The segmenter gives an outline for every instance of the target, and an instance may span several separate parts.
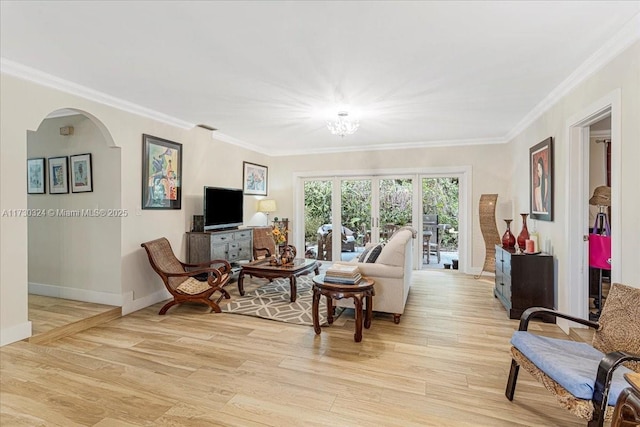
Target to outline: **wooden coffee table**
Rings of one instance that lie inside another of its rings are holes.
[[[353,298],[355,307],[355,329],[354,339],[356,343],[362,341],[362,332],[363,320],[362,316],[363,306],[363,298],[365,303],[365,310],[364,327],[368,329],[371,324],[373,308],[374,284],[373,280],[365,277],[356,285],[341,284],[325,282],[324,275],[316,275],[313,279],[314,284],[313,291],[313,298],[312,311],[314,328],[315,334],[320,334],[321,330],[319,322],[319,303],[321,295],[325,295],[327,302],[327,318],[329,324],[333,324],[333,299]]]
[[[245,294],[243,283],[245,275],[250,275],[256,277],[269,279],[280,278],[289,278],[290,284],[290,301],[295,303],[297,294],[296,279],[299,276],[308,274],[313,271],[318,275],[320,263],[314,259],[296,258],[291,263],[283,265],[271,265],[269,259],[259,260],[253,261],[247,264],[242,265],[238,280],[238,289],[241,296]]]

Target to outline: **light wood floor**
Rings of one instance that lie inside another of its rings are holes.
[[[70,300],[45,296],[30,294],[28,298],[29,319],[32,323],[32,337],[28,340],[33,343],[43,343],[58,339],[120,317],[121,308],[107,305]]]
[[[377,315],[360,344],[353,341],[354,325],[352,312],[346,311],[335,325],[323,328],[321,336],[315,336],[312,327],[291,325],[239,315],[207,313],[206,306],[187,304],[172,308],[166,316],[158,316],[159,304],[47,344],[18,342],[0,348],[0,425],[5,426],[207,426],[312,426],[584,426],[583,422],[559,407],[552,396],[525,372],[521,372],[513,403],[503,396],[510,362],[508,341],[518,322],[507,319],[506,312],[492,294],[492,281],[485,279],[476,280],[455,271],[416,271],[407,306],[400,325],[394,325],[391,315]],[[551,336],[565,336],[555,325],[535,323],[532,328]],[[236,296],[235,285],[228,288]]]

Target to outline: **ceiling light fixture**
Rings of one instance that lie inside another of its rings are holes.
[[[348,112],[344,111],[340,111],[338,114],[338,119],[335,121],[327,121],[327,126],[330,131],[333,135],[338,135],[342,137],[353,134],[358,130],[359,126],[359,120],[352,120],[348,118]]]

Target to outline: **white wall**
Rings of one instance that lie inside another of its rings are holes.
[[[186,252],[185,231],[189,231],[192,214],[202,214],[202,194],[204,185],[242,188],[242,160],[270,166],[267,156],[211,139],[211,132],[198,128],[187,130],[24,80],[1,74],[0,107],[0,210],[27,208],[26,181],[27,131],[35,132],[49,113],[66,108],[80,110],[96,118],[100,123],[99,130],[113,146],[120,148],[121,164],[119,173],[121,190],[117,205],[128,212],[128,216],[120,220],[120,244],[118,256],[120,260],[120,290],[124,314],[142,308],[166,298],[167,293],[158,276],[152,271],[140,243],[162,236],[169,238],[176,253],[183,259]],[[0,216],[0,346],[30,336],[31,328],[27,318],[28,248],[27,217]],[[146,133],[183,144],[183,205],[181,210],[141,210],[141,184],[142,136]],[[245,223],[250,224],[255,215],[255,198],[248,196],[245,200]],[[69,195],[69,199],[82,195]]]
[[[481,195],[487,193],[499,193],[499,201],[506,201],[511,197],[508,193],[510,171],[510,147],[504,143],[478,146],[450,147],[376,151],[328,154],[315,154],[311,156],[295,156],[278,158],[273,168],[272,179],[277,184],[273,197],[278,199],[279,216],[293,218],[293,175],[305,172],[330,173],[334,171],[341,172],[355,170],[381,171],[386,170],[419,169],[424,170],[466,166],[471,166],[471,194],[472,204],[468,207],[472,217],[470,268],[475,271],[481,271],[485,257],[485,247],[479,224],[478,204]],[[506,227],[501,217],[497,217],[498,232],[504,232]]]
[[[586,286],[586,284],[568,284],[564,279],[568,266],[569,252],[582,250],[582,242],[566,242],[566,228],[568,222],[576,219],[567,218],[567,201],[570,193],[577,190],[568,187],[568,160],[569,146],[567,120],[619,89],[621,97],[621,136],[619,141],[614,140],[612,144],[619,144],[620,162],[611,166],[620,173],[619,191],[621,204],[620,208],[620,241],[613,244],[619,244],[621,249],[620,259],[616,262],[620,281],[634,287],[640,287],[640,264],[637,257],[640,252],[640,222],[637,217],[640,210],[640,192],[637,187],[640,180],[640,122],[640,41],[635,43],[557,102],[524,131],[511,141],[514,152],[513,161],[517,170],[527,170],[529,148],[550,136],[554,138],[555,171],[554,222],[537,221],[537,226],[541,240],[550,239],[557,264],[558,305],[560,310],[568,311],[569,303],[564,297],[566,288],[570,286]],[[528,211],[529,184],[526,174],[514,173],[510,178],[516,211]]]

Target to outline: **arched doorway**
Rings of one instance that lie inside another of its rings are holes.
[[[28,259],[29,319],[32,323],[33,337],[81,320],[121,306],[121,218],[114,214],[121,206],[120,151],[102,122],[87,112],[73,109],[63,109],[49,114],[40,124],[37,131],[27,131],[27,159],[44,159],[45,170],[44,191],[39,194],[27,194],[27,209],[34,214],[28,217]],[[86,166],[90,166],[90,175],[85,177],[89,185],[79,186],[74,173],[87,173]],[[76,303],[55,301],[50,298],[58,298]]]

